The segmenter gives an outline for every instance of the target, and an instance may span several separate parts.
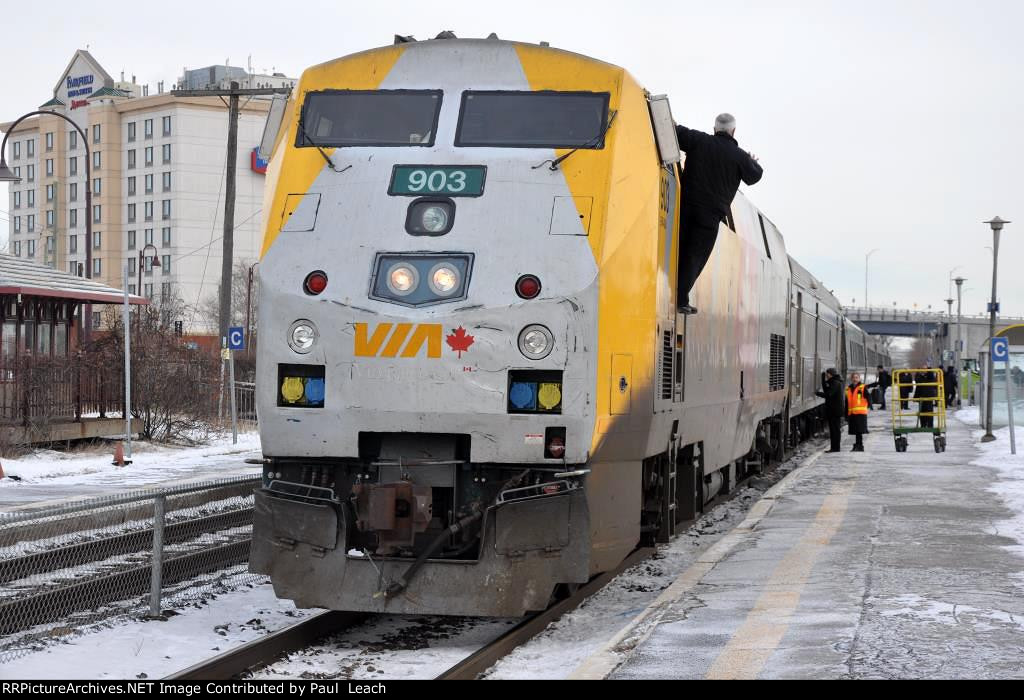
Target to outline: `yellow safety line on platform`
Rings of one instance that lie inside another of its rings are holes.
[[[742,625],[719,655],[706,675],[707,679],[756,679],[772,654],[778,647],[788,629],[816,560],[838,530],[844,518],[850,495],[856,483],[856,478],[836,486],[825,499],[816,517],[802,537],[777,566],[771,576],[763,585],[764,590]]]

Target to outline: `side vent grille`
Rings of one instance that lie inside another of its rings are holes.
[[[673,361],[674,357],[673,336],[672,331],[665,331],[662,335],[661,362],[661,399],[670,401],[673,397]]]
[[[771,334],[770,351],[769,386],[769,391],[779,391],[785,389],[785,356],[786,340],[784,336]]]

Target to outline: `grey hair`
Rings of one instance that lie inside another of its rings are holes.
[[[736,128],[736,120],[734,116],[728,113],[723,113],[718,116],[715,121],[715,133],[723,132],[730,133],[734,132]]]

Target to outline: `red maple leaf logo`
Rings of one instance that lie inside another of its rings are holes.
[[[459,328],[453,331],[450,335],[446,336],[446,341],[453,351],[457,352],[460,359],[462,352],[468,351],[475,341],[474,336],[467,334],[464,327],[460,326]]]

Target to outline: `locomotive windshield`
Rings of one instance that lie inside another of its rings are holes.
[[[609,93],[553,92],[467,92],[463,94],[456,146],[528,147],[539,148],[579,148],[598,149],[603,148],[607,121]]]
[[[296,147],[419,146],[433,146],[442,98],[442,91],[413,91],[409,90],[377,91],[331,91],[308,93],[303,104],[300,126]]]

